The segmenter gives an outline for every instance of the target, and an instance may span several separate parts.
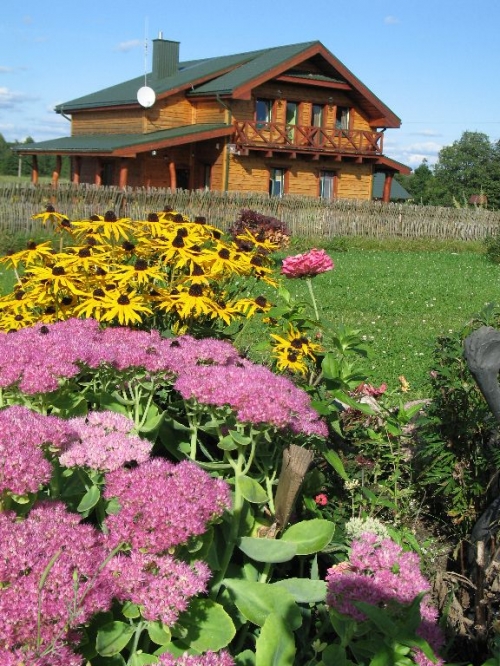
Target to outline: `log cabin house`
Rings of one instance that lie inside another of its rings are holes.
[[[382,201],[389,201],[393,176],[396,172],[409,173],[408,167],[383,155],[384,129],[400,127],[400,119],[318,41],[308,42],[238,54],[179,62],[179,42],[164,39],[161,34],[153,41],[152,72],[57,106],[55,111],[71,121],[71,136],[47,141],[16,146],[16,152],[32,156],[32,181],[38,182],[37,155],[48,154],[57,156],[52,184],[57,185],[63,156],[71,156],[71,182],[124,187],[145,187],[267,192],[276,196],[287,194],[328,198],[371,199],[374,174],[384,174]]]

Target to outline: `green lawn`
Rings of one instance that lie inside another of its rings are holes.
[[[433,366],[432,355],[437,336],[460,330],[467,321],[486,304],[493,301],[500,302],[500,267],[488,262],[484,254],[469,252],[458,253],[427,251],[392,251],[351,249],[347,252],[331,253],[335,263],[335,271],[318,276],[314,280],[315,292],[321,313],[333,326],[342,323],[358,329],[369,343],[371,352],[367,368],[372,383],[388,382],[390,389],[399,386],[398,375],[404,375],[412,387],[411,397],[425,397],[429,384],[429,372]],[[307,291],[305,283],[289,280],[286,285],[297,297],[307,298]]]

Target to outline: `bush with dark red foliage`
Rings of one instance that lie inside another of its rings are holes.
[[[246,240],[236,238],[247,230],[249,231],[260,241],[268,240],[276,244],[278,248],[283,248],[288,247],[290,240],[290,232],[285,223],[271,216],[267,216],[250,209],[242,209],[239,217],[233,225],[229,228],[229,232],[237,244],[243,249],[245,249]]]

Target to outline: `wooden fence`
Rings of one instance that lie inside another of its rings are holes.
[[[500,212],[475,207],[460,209],[368,201],[340,200],[329,202],[314,198],[286,195],[282,198],[270,197],[266,194],[152,189],[140,189],[61,184],[55,189],[49,185],[3,184],[0,188],[0,230],[30,233],[40,225],[32,220],[32,215],[43,211],[49,203],[72,220],[86,218],[93,214],[114,210],[119,216],[143,219],[149,212],[160,211],[167,205],[191,217],[203,214],[209,223],[225,230],[237,219],[242,209],[251,209],[265,215],[271,215],[285,222],[293,235],[309,238],[325,238],[341,236],[393,237],[480,240],[500,229]]]

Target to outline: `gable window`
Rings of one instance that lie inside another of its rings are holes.
[[[285,169],[281,168],[270,168],[269,190],[269,194],[272,196],[282,197],[285,191]]]
[[[336,118],[335,125],[336,129],[343,130],[349,130],[349,107],[342,107],[338,106],[336,110]]]
[[[272,101],[268,99],[256,99],[255,117],[257,124],[257,128],[265,127],[265,124],[271,122],[272,112]]]
[[[334,171],[321,171],[319,179],[319,194],[320,198],[329,200],[334,199],[336,195],[337,179],[337,173]]]

